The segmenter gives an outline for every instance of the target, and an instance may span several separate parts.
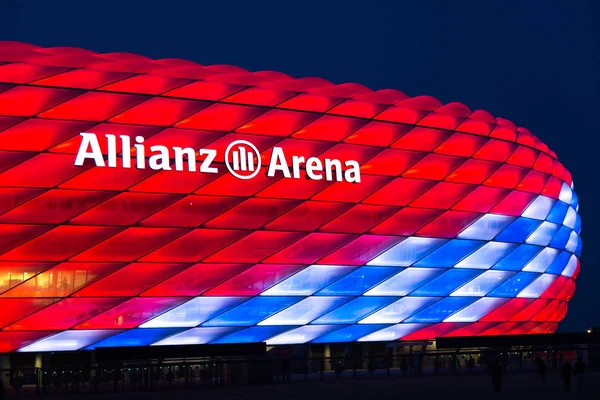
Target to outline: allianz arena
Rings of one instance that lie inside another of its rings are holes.
[[[12,41],[0,43],[0,352],[70,351],[102,347],[265,342],[269,345],[312,343],[414,341],[456,336],[552,333],[565,316],[579,270],[581,220],[571,175],[549,148],[524,127],[458,103],[443,104],[429,96],[410,97],[396,90],[371,90],[359,84],[334,84],[319,78],[296,78],[274,71],[251,72],[229,65],[205,66],[179,59],[152,60],[139,55],[120,53],[99,54],[78,48],[44,48]]]

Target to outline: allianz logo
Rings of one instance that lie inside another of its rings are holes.
[[[183,171],[218,174],[220,165],[214,161],[218,155],[217,149],[204,148],[196,150],[189,147],[169,147],[155,144],[147,149],[142,136],[137,136],[133,145],[129,136],[108,134],[104,135],[107,141],[107,156],[105,160],[96,133],[81,132],[82,140],[78,150],[74,165],[82,166],[86,160],[93,160],[96,167],[116,168],[119,161],[122,168],[146,169],[170,171]],[[341,161],[336,159],[296,156],[288,157],[283,148],[275,146],[272,150],[266,173],[267,177],[275,177],[278,172],[285,178],[333,181],[355,183],[361,183],[359,162],[352,160]],[[224,154],[225,167],[236,178],[246,180],[256,176],[261,172],[262,160],[259,151],[251,142],[243,140],[235,140],[228,145]],[[136,149],[132,155],[132,147]],[[196,162],[200,162],[199,169]],[[121,154],[118,159],[119,149]]]

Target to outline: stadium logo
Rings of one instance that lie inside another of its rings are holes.
[[[83,132],[81,141],[74,164],[78,166],[83,166],[86,160],[93,160],[97,167],[117,168],[119,159],[121,168],[131,168],[134,162],[137,169],[168,170],[183,171],[195,172],[219,174],[219,165],[216,161],[218,154],[217,149],[203,148],[198,150],[188,147],[168,147],[160,145],[153,145],[147,151],[143,137],[137,136],[133,145],[129,136],[123,135],[118,136],[110,134],[105,135],[107,146],[105,159],[97,136],[93,133]],[[266,176],[274,177],[279,173],[285,178],[299,179],[304,177],[311,180],[322,180],[355,183],[361,183],[359,162],[352,160],[341,161],[336,159],[296,156],[287,157],[283,148],[276,146],[272,148],[270,159],[266,171]],[[262,171],[262,160],[259,150],[250,142],[243,140],[236,140],[227,146],[223,158],[226,169],[236,178],[245,180],[253,178]],[[117,143],[120,139],[120,158]],[[199,169],[196,162],[200,162]]]

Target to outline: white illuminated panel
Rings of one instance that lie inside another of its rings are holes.
[[[563,182],[559,196],[559,200],[567,204],[570,204],[572,200],[572,190],[567,184]]]
[[[474,303],[445,319],[444,322],[475,322],[477,321],[510,299],[506,298],[481,298]]]
[[[292,276],[284,280],[261,294],[263,296],[308,296],[328,285],[342,276],[357,268],[356,266],[322,265],[313,265],[306,268]]]
[[[440,239],[417,237],[410,237],[383,253],[368,263],[368,265],[393,266],[409,266],[422,258],[447,241],[444,239]]]
[[[543,246],[547,246],[553,238],[559,229],[559,225],[549,222],[545,221],[527,238],[526,243],[531,244]]]
[[[246,297],[205,297],[197,297],[139,326],[143,328],[189,327],[194,327],[216,315],[238,304],[247,299]]]
[[[470,255],[455,266],[457,268],[465,268],[488,269],[514,249],[518,245],[514,244],[501,242],[489,242],[472,254]]]
[[[538,196],[527,208],[522,215],[524,217],[541,220],[544,220],[547,216],[555,203],[555,200],[545,196]]]
[[[170,345],[191,345],[206,344],[219,338],[229,333],[240,329],[241,328],[229,327],[202,327],[198,328],[193,328],[154,343],[153,346]]]
[[[475,278],[449,295],[452,296],[469,296],[480,297],[484,296],[488,293],[511,277],[515,273],[510,271],[489,270]]]
[[[302,325],[307,324],[324,314],[338,307],[347,302],[349,298],[345,297],[315,296],[307,298],[276,314],[257,324],[260,325]]]
[[[565,217],[562,224],[572,229],[574,228],[576,223],[577,215],[576,211],[571,207],[570,206]]]
[[[422,324],[417,323],[413,324],[399,324],[377,331],[358,339],[359,342],[378,341],[391,341],[399,339],[412,333],[427,326],[427,324]]]
[[[574,252],[576,251],[579,241],[579,236],[574,230],[570,235],[569,239],[565,247],[565,249],[573,253]]]
[[[404,296],[439,274],[441,270],[430,268],[416,268],[412,267],[404,270],[365,293],[366,296]]]
[[[39,340],[18,350],[20,352],[48,352],[69,351],[73,351],[81,349],[108,337],[122,332],[123,331],[109,330],[73,330],[69,331],[64,331],[55,335]]]
[[[508,226],[516,218],[508,216],[493,214],[486,214],[469,226],[458,235],[458,238],[463,239],[491,240],[500,232]]]
[[[372,314],[359,322],[361,324],[393,324],[398,323],[411,316],[423,308],[434,303],[436,301],[440,299],[436,297],[405,297]]]
[[[516,297],[523,298],[539,298],[548,287],[556,280],[557,276],[548,274],[543,274],[520,292]]]
[[[562,271],[561,275],[569,277],[572,277],[577,267],[578,261],[577,257],[575,255],[571,255],[567,265],[563,271]]]
[[[552,248],[545,248],[535,256],[522,270],[530,272],[537,272],[541,273],[545,272],[552,263],[560,253],[560,251],[556,249]]]
[[[343,327],[343,325],[306,325],[292,330],[276,336],[266,341],[266,345],[300,344],[305,343],[330,332]]]

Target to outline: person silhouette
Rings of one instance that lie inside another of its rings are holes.
[[[569,392],[571,388],[571,380],[573,371],[571,365],[569,361],[565,361],[562,366],[561,371],[561,376],[563,380],[564,384],[565,391]]]
[[[502,381],[503,369],[501,363],[497,361],[491,367],[490,371],[493,385],[495,393],[496,392],[501,392]]]
[[[539,374],[542,384],[546,384],[546,377],[547,367],[545,361],[538,356],[537,360],[536,361],[538,374]]]
[[[587,370],[587,366],[583,360],[584,359],[580,356],[575,364],[574,368],[574,372],[577,377],[577,387],[578,391],[581,391],[583,386],[585,375],[585,371]]]

